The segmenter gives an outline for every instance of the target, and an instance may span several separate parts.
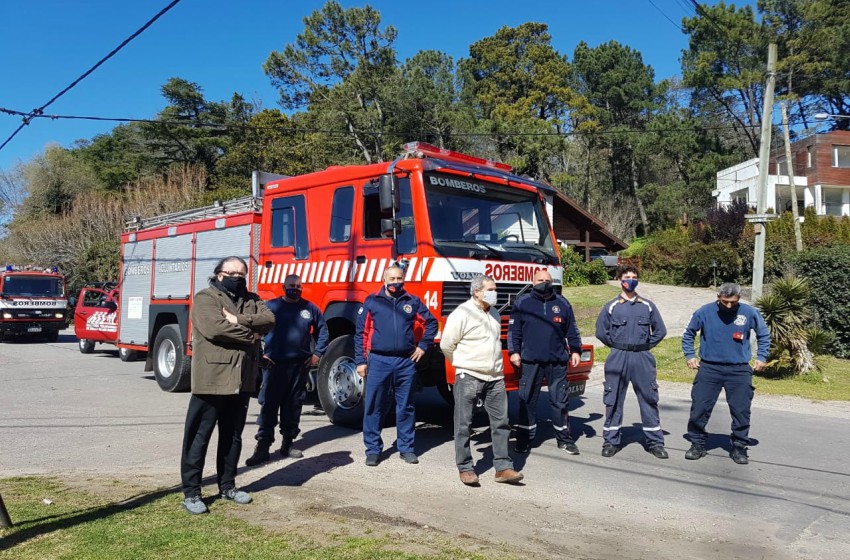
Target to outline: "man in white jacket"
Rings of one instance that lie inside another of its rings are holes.
[[[461,482],[469,486],[479,486],[479,478],[475,472],[470,447],[470,430],[475,404],[481,399],[490,421],[495,481],[503,483],[518,483],[524,476],[514,469],[508,450],[508,442],[510,432],[507,397],[504,380],[501,340],[501,319],[494,308],[497,300],[496,283],[490,276],[478,275],[471,282],[471,299],[457,307],[449,316],[442,334],[440,345],[442,351],[455,368],[456,374],[453,394],[455,402],[454,417],[456,463],[458,467]]]

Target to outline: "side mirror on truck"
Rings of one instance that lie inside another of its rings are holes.
[[[389,173],[380,177],[378,181],[378,186],[379,200],[381,211],[386,213],[395,212],[400,209],[400,195],[398,187],[398,181],[394,174]]]
[[[385,219],[381,219],[381,236],[385,238],[392,238],[401,233],[401,225],[400,220],[398,220],[383,218]]]

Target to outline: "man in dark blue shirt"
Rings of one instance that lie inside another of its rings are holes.
[[[567,378],[567,365],[576,366],[580,363],[581,340],[572,308],[568,301],[554,290],[551,274],[545,270],[539,270],[534,274],[532,293],[517,300],[513,308],[509,324],[508,351],[512,365],[521,370],[518,394],[519,400],[519,422],[516,426],[516,452],[528,453],[536,432],[536,410],[543,379],[547,378],[553,425],[558,448],[572,455],[578,455],[579,451],[570,433],[568,421],[569,385]]]
[[[688,435],[692,445],[686,453],[686,459],[696,460],[706,455],[705,445],[707,438],[706,426],[720,393],[724,388],[732,420],[731,449],[730,456],[737,464],[747,464],[751,407],[754,390],[752,383],[752,372],[764,370],[770,348],[770,334],[765,322],[758,310],[748,305],[740,303],[740,286],[733,283],[725,283],[719,288],[716,302],[704,305],[694,313],[682,336],[682,348],[689,367],[697,371],[691,394],[692,402],[688,426]],[[755,331],[757,342],[757,356],[753,366],[748,365],[751,358],[750,331]],[[698,330],[700,334],[699,360],[696,356],[694,342]]]
[[[611,350],[604,367],[605,378],[603,400],[606,410],[606,418],[603,429],[604,441],[602,451],[602,457],[613,457],[620,449],[624,402],[629,383],[633,386],[639,404],[642,426],[648,451],[661,460],[670,457],[664,447],[664,437],[660,422],[658,406],[659,394],[656,379],[656,363],[651,351],[666,335],[666,328],[657,308],[653,303],[637,294],[638,272],[634,266],[627,265],[620,268],[619,273],[622,294],[605,305],[598,317],[596,325],[596,337]]]
[[[306,378],[309,367],[316,367],[328,344],[328,329],[322,314],[316,305],[302,298],[302,281],[298,275],[288,275],[284,281],[285,295],[268,302],[267,307],[275,316],[275,328],[265,336],[263,379],[258,399],[261,409],[257,421],[259,428],[256,436],[257,444],[254,453],[245,463],[250,467],[269,460],[269,449],[274,440],[274,433],[279,414],[280,431],[283,441],[280,453],[283,457],[302,458],[302,451],[293,447],[293,442],[300,432],[299,424],[302,407],[306,396]]]

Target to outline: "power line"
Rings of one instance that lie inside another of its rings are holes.
[[[701,6],[697,0],[689,0],[694,7],[697,13],[706,19],[724,35],[727,35],[728,39],[727,31],[717,22],[715,18],[711,15]]]
[[[66,87],[54,96],[47,102],[40,107],[23,116],[22,123],[0,146],[0,151],[26,126],[30,123],[32,118],[40,116],[45,109],[74,87],[93,72],[104,63],[116,54],[125,46],[148,28],[163,15],[181,1],[179,0],[171,0],[173,1],[150,19],[141,27],[123,41],[114,49]]]
[[[32,115],[19,111],[0,107],[0,113],[31,118],[39,118],[55,120],[82,120],[103,122],[142,123],[193,128],[205,128],[251,130],[265,130],[289,133],[310,133],[334,135],[349,135],[352,131],[328,129],[287,127],[233,123],[194,122],[128,118],[73,115]],[[739,130],[741,126],[722,125],[724,126],[705,126],[653,129],[629,129],[586,131],[552,132],[512,132],[486,133],[453,131],[448,134],[457,137],[573,137],[615,134],[653,134],[673,132],[699,132],[733,130]],[[417,132],[430,135],[428,131],[359,131],[358,132],[367,135],[390,135],[403,136]],[[757,128],[761,125],[744,125],[743,128]]]
[[[667,14],[663,11],[651,0],[647,0],[657,11],[675,27],[680,31],[682,31],[681,25],[676,24]]]

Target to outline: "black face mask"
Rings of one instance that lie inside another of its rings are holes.
[[[737,314],[738,310],[739,310],[740,304],[736,304],[729,308],[723,305],[718,301],[717,304],[721,313],[728,314],[728,315]]]
[[[233,276],[224,276],[221,281],[221,285],[229,292],[236,295],[241,295],[246,292],[247,289],[246,278]]]
[[[542,296],[549,296],[554,292],[552,283],[548,281],[545,281],[538,284],[535,284],[532,288],[534,291]]]
[[[286,288],[285,293],[286,297],[293,300],[297,300],[300,299],[302,293],[302,289],[292,288]]]

